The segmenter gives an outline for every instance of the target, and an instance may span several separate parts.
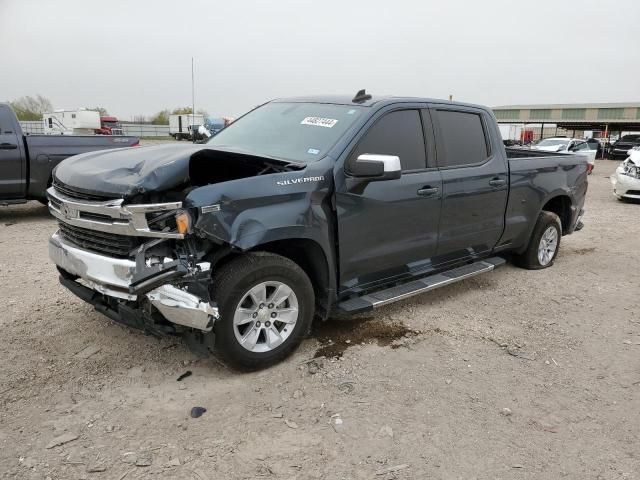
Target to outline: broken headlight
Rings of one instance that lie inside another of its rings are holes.
[[[622,173],[637,179],[640,179],[640,167],[635,165],[633,162],[629,161],[625,161],[623,164],[623,169]]]

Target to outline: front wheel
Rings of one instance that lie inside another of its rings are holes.
[[[297,347],[309,330],[314,313],[315,297],[311,282],[305,272],[294,262],[284,257],[270,253],[258,252],[240,257],[223,266],[213,278],[213,296],[217,300],[221,317],[214,326],[215,342],[215,353],[228,363],[236,367],[253,370],[267,367],[281,361]]]
[[[532,270],[537,269],[549,268],[554,262],[559,250],[562,231],[561,219],[554,213],[546,211],[542,211],[539,216],[533,231],[527,250],[522,254],[514,257],[514,262],[521,267]]]

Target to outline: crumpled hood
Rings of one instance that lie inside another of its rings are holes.
[[[87,193],[102,194],[126,197],[151,191],[167,190],[185,183],[189,180],[189,163],[191,155],[200,150],[207,149],[207,145],[181,144],[128,148],[90,152],[71,157],[60,163],[54,171],[54,180]]]

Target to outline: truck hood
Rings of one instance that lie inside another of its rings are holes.
[[[188,182],[189,162],[193,154],[206,148],[206,145],[178,144],[176,145],[154,146],[89,152],[71,157],[60,163],[54,171],[54,181],[88,193],[112,196],[130,196],[151,191],[163,191]]]
[[[210,149],[206,144],[194,145],[175,144],[171,145],[121,149],[88,153],[72,157],[62,162],[54,172],[54,181],[79,192],[111,198],[122,198],[129,199],[147,194],[186,190],[195,187],[284,171],[303,169],[304,165],[227,149]]]

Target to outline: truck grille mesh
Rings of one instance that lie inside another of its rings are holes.
[[[126,258],[130,256],[130,252],[139,246],[143,242],[139,237],[127,236],[95,231],[82,228],[59,222],[60,232],[64,239],[84,249],[92,251],[100,254],[122,258]]]

